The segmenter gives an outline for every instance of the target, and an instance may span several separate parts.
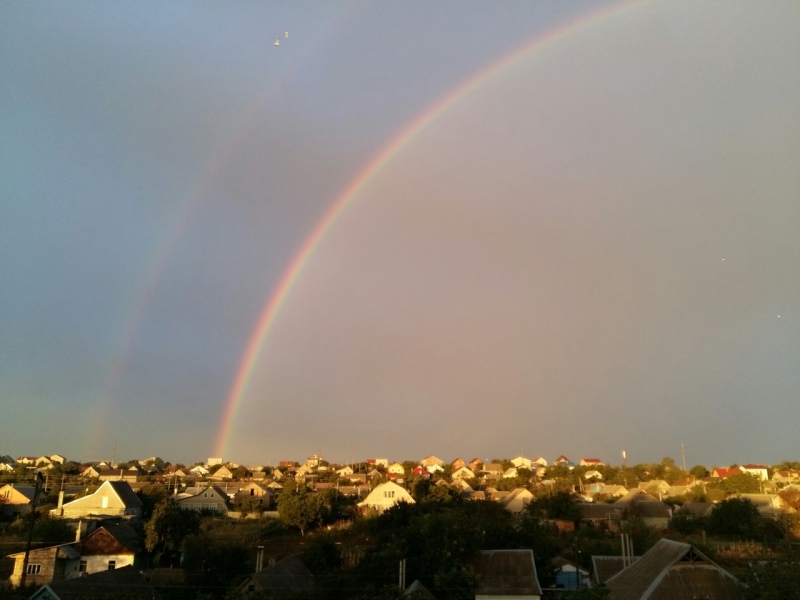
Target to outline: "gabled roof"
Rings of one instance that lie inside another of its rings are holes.
[[[606,584],[611,591],[610,600],[631,600],[699,598],[710,600],[730,600],[742,597],[736,578],[688,544],[662,538],[636,562],[608,580]]]
[[[256,586],[260,589],[280,592],[305,590],[314,589],[316,582],[313,574],[296,555],[292,555],[265,569],[253,575],[251,579]]]
[[[109,597],[113,593],[124,589],[124,598],[132,600],[150,600],[157,597],[155,589],[145,581],[138,571],[131,565],[108,571],[102,571],[81,577],[63,580],[57,583],[52,583],[42,587],[31,597],[32,599],[47,598],[54,600],[80,600],[88,598],[102,598]],[[42,595],[44,591],[49,591],[50,596]]]
[[[592,556],[592,580],[597,584],[605,583],[609,579],[621,571],[625,568],[623,556]],[[630,559],[634,562],[638,561],[640,557],[635,556]]]
[[[528,549],[520,550],[493,550],[481,551],[475,561],[475,571],[480,575],[480,583],[475,595],[496,595],[500,596],[521,595],[537,595],[541,596],[542,592],[537,575],[532,551]]]
[[[26,485],[18,485],[8,484],[10,488],[22,495],[30,501],[32,501],[34,496],[35,490],[34,486]],[[7,487],[5,486],[0,486],[0,489]]]
[[[403,595],[406,596],[414,595],[414,599],[429,600],[436,600],[434,596],[418,581],[420,580],[416,580],[404,591]]]
[[[136,494],[128,483],[124,481],[108,481],[103,484],[111,487],[121,500],[128,508],[139,507],[143,507],[143,504],[141,500]]]
[[[113,538],[120,544],[131,552],[137,554],[144,551],[144,549],[141,538],[130,526],[124,523],[119,524],[105,525],[100,527],[85,537],[81,542],[84,548],[92,545],[96,538],[101,538],[105,533]]]

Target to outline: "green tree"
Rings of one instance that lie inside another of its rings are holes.
[[[716,534],[741,537],[747,539],[752,539],[757,533],[761,517],[757,507],[749,499],[735,498],[729,498],[716,506],[707,517],[708,521],[709,531]]]
[[[689,474],[693,476],[698,479],[701,479],[708,476],[709,472],[704,466],[700,465],[696,465],[690,469]]]
[[[191,510],[184,510],[171,498],[166,498],[157,504],[150,519],[145,526],[145,542],[147,549],[151,551],[167,549],[172,550],[178,550],[186,537],[197,533],[200,528],[200,518],[198,512]]]
[[[575,501],[575,497],[567,492],[561,491],[553,494],[536,498],[528,505],[528,510],[531,516],[539,518],[560,519],[576,522],[580,519],[580,513]]]
[[[278,511],[280,519],[287,525],[298,528],[303,536],[309,527],[323,522],[327,512],[327,508],[322,497],[312,492],[304,485],[299,485],[295,487],[288,486],[284,488],[278,499]]]

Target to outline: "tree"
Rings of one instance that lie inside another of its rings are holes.
[[[757,507],[749,499],[735,498],[729,498],[716,506],[708,517],[709,532],[724,535],[736,536],[748,539],[752,539],[756,535],[761,517]]]
[[[171,498],[166,498],[156,505],[151,518],[145,526],[145,544],[149,551],[166,549],[173,550],[179,549],[185,538],[198,532],[200,528],[200,518],[198,513],[192,510],[184,510]]]
[[[696,465],[690,469],[689,474],[693,476],[698,479],[701,479],[708,476],[709,472],[704,466],[700,465]]]
[[[278,511],[280,519],[287,525],[298,528],[303,536],[308,528],[313,525],[322,523],[327,512],[327,508],[322,497],[312,492],[304,485],[294,487],[288,486],[284,488],[278,499]]]
[[[580,519],[580,513],[575,501],[574,496],[568,492],[561,491],[550,495],[536,498],[528,505],[528,510],[532,517],[555,519],[561,519],[576,522]]]

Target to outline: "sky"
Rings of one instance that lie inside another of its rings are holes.
[[[596,457],[611,463],[657,461],[686,449],[687,466],[800,460],[796,419],[800,396],[800,6],[795,2],[426,2],[7,2],[0,5],[0,455],[59,454],[78,460],[161,457],[188,463],[219,455],[236,462],[272,464],[320,452],[332,461],[509,456]]]

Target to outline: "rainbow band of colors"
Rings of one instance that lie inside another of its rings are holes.
[[[317,247],[345,210],[392,159],[430,124],[467,96],[498,75],[525,59],[559,41],[582,32],[588,28],[635,7],[645,4],[647,0],[616,3],[546,32],[474,75],[451,91],[417,117],[386,145],[358,174],[333,202],[308,236],[281,278],[262,311],[242,357],[225,404],[214,452],[215,456],[224,456],[238,409],[247,390],[249,380],[265,340],[295,282]]]

